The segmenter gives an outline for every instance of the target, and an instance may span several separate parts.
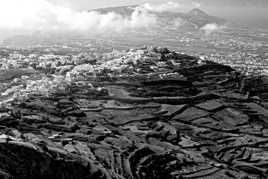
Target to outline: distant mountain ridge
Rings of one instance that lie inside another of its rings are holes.
[[[195,26],[195,29],[199,29],[207,24],[212,24],[223,25],[227,22],[224,19],[210,15],[200,9],[196,8],[195,8],[185,13],[184,12],[166,11],[157,12],[157,11],[146,10],[152,14],[153,14],[158,18],[159,22],[172,22],[177,20],[175,19],[181,19],[184,23],[189,25],[190,24]],[[130,16],[136,10],[134,9],[138,8],[142,6],[134,5],[132,6],[127,6],[113,7],[103,8],[91,10],[92,11],[96,11],[102,14],[106,14],[110,12],[115,12],[113,13],[119,14],[125,17]],[[163,23],[160,24],[163,25]]]
[[[150,36],[151,38],[160,39],[174,38],[175,34],[182,34],[190,32],[199,32],[202,28],[208,24],[215,24],[222,27],[226,22],[225,20],[208,14],[205,12],[197,8],[195,8],[188,12],[164,11],[159,12],[155,11],[146,10],[150,14],[156,17],[157,24],[153,26],[147,26],[145,30],[142,26],[142,28],[136,28],[120,31],[120,33],[113,33],[112,35],[120,40],[125,39],[126,34],[133,39],[146,38]],[[57,34],[43,34],[23,35],[19,35],[5,39],[2,43],[3,46],[33,46],[41,44],[48,44],[59,43],[73,39],[85,39],[92,36],[81,34],[67,34],[59,33]],[[87,12],[99,12],[100,14],[115,13],[120,15],[125,18],[131,17],[135,10],[139,10],[142,11],[142,6],[132,5],[134,6],[129,6],[113,7],[97,9],[91,10]],[[107,36],[109,37],[111,34],[105,32],[103,33],[100,32],[98,39],[102,36],[106,37]],[[96,37],[94,33],[93,38]]]

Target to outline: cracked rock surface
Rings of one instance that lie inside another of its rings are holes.
[[[53,178],[76,179],[80,178],[109,179],[189,179],[200,178],[204,179],[237,178],[268,178],[268,77],[264,76],[254,77],[244,75],[227,66],[208,61],[201,61],[197,58],[162,49],[143,49],[141,60],[125,61],[128,57],[113,61],[114,66],[108,71],[98,64],[89,72],[88,64],[85,68],[79,68],[78,72],[70,71],[72,80],[66,90],[53,91],[47,95],[33,93],[22,99],[15,99],[1,105],[0,112],[0,178]],[[89,74],[83,72],[88,70]]]

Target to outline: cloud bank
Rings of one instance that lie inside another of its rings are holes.
[[[158,20],[154,12],[174,11],[179,12],[190,9],[194,7],[198,7],[201,5],[190,0],[186,4],[185,0],[180,3],[180,0],[172,1],[162,4],[144,4],[134,9],[133,13],[128,17],[112,12],[102,14],[96,11],[77,11],[58,3],[59,4],[52,3],[52,0],[0,0],[0,39],[15,35],[20,35],[39,34],[62,33],[75,33],[89,35],[97,33],[113,33],[125,31],[132,29],[152,27],[158,24]],[[204,27],[204,31],[214,31],[214,24]],[[176,27],[179,27],[180,23],[178,20]]]
[[[161,12],[168,11],[177,12],[188,11],[193,8],[197,8],[201,7],[201,4],[191,0],[186,1],[184,0],[177,0],[177,2],[172,1],[166,2],[168,3],[158,4],[152,4],[146,3],[141,6],[142,7],[147,10],[153,12]]]
[[[170,11],[174,11],[180,9],[181,9],[182,6],[178,3],[170,1],[170,2],[163,4],[151,5],[153,4],[146,3],[143,5],[141,6],[145,9],[152,12],[159,12]]]
[[[66,32],[70,31],[81,32],[88,32],[113,31],[117,31],[124,30],[128,28],[136,28],[147,27],[151,26],[155,24],[157,20],[155,16],[144,9],[136,9],[130,17],[124,17],[121,15],[112,12],[105,14],[101,14],[97,12],[86,12],[76,11],[69,8],[54,4],[46,0],[6,0],[8,1],[1,0],[0,11],[0,31],[9,32],[23,33],[44,32]]]
[[[205,32],[206,35],[208,35],[216,31],[218,31],[224,28],[224,26],[220,26],[216,24],[212,23],[213,24],[207,24],[200,29]]]

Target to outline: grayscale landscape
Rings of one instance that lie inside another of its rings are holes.
[[[92,0],[2,0],[0,6],[0,178],[7,179],[88,179],[242,179],[268,179],[268,10],[268,0],[228,0],[224,1],[214,0],[179,0],[175,1],[155,0],[142,1],[118,0],[111,1],[101,0],[97,2]]]

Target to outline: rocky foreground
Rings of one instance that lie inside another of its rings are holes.
[[[15,75],[6,79],[2,78],[2,87],[13,79],[12,83],[17,84],[13,89],[2,93],[2,101],[0,109],[0,178],[17,178],[94,179],[168,179],[183,178],[187,179],[200,178],[204,179],[233,178],[268,178],[268,76],[246,76],[230,67],[208,61],[203,61],[198,58],[176,53],[162,48],[155,48],[127,52],[119,58],[99,62],[86,60],[78,65],[59,65],[53,69],[48,70],[45,77],[37,73],[28,75],[28,81],[33,80],[37,83],[20,84],[20,77],[14,81]],[[44,78],[52,81],[46,81],[47,88],[40,90],[44,85]]]

